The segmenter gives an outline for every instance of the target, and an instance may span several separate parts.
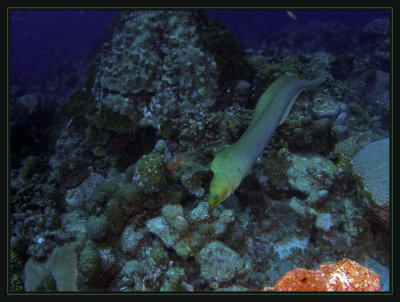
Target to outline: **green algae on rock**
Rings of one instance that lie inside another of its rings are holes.
[[[100,258],[95,248],[87,246],[80,252],[79,257],[79,264],[80,272],[85,283],[91,286],[95,286],[99,284],[101,280],[102,276],[101,271]]]
[[[107,234],[108,229],[108,225],[107,220],[103,217],[98,217],[93,215],[88,218],[88,219],[85,224],[86,233],[90,240],[97,241],[101,241]]]
[[[109,105],[102,104],[100,109],[94,117],[94,120],[100,128],[109,129],[109,128],[113,130],[120,135],[125,135],[131,132],[136,129],[137,125],[137,121],[135,119],[135,115],[131,114],[129,117],[113,110]]]
[[[165,167],[164,160],[161,154],[157,152],[152,152],[141,157],[137,163],[138,181],[138,185],[146,191],[157,191],[161,189],[166,183],[165,171]]]
[[[23,166],[20,170],[20,175],[22,179],[26,180],[30,178],[35,173],[38,171],[41,162],[39,157],[35,156],[30,156],[26,158]]]

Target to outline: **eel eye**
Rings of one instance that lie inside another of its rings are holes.
[[[215,202],[218,198],[218,195],[215,195],[214,198]]]

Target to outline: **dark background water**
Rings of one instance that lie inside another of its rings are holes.
[[[216,10],[207,12],[209,17],[214,17],[218,19],[233,32],[236,38],[241,41],[244,47],[255,47],[260,40],[267,35],[269,31],[276,32],[280,32],[288,27],[296,26],[303,26],[310,22],[323,22],[340,23],[352,30],[356,30],[368,22],[374,19],[384,17],[389,18],[389,11],[367,10],[289,10],[296,16],[297,20],[290,18],[286,10],[261,10],[257,11],[253,10],[245,11],[220,11]]]
[[[12,79],[25,80],[50,75],[58,65],[68,62],[86,53],[90,50],[94,52],[100,48],[105,39],[107,31],[113,19],[121,11],[81,10],[58,11],[54,10],[10,10],[10,68]],[[279,32],[290,26],[301,26],[311,21],[341,23],[354,31],[367,22],[380,17],[390,18],[390,11],[376,10],[292,10],[298,20],[291,19],[285,10],[212,10],[207,12],[208,16],[217,18],[234,33],[235,37],[241,41],[244,47],[256,47],[261,39],[272,32]]]
[[[99,49],[105,37],[113,17],[120,13],[116,11],[56,11],[52,10],[44,11],[15,10],[10,12],[10,68],[13,78],[24,79],[40,75],[44,73],[51,73],[57,66],[82,55],[90,49],[95,48]]]

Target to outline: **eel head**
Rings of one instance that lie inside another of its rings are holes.
[[[230,184],[225,180],[218,176],[218,174],[215,174],[210,184],[209,191],[209,198],[208,202],[209,206],[209,210],[214,208],[221,203],[232,194],[232,189]]]

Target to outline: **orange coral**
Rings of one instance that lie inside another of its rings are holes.
[[[169,171],[173,174],[177,171],[178,168],[182,163],[184,161],[182,156],[180,157],[176,160],[174,161],[169,165],[168,166]]]
[[[321,265],[317,271],[298,268],[291,270],[278,279],[274,287],[274,291],[380,291],[380,276],[371,270],[368,269],[351,260],[345,258],[333,264],[325,265]]]
[[[326,291],[326,280],[325,276],[321,274],[316,271],[299,268],[297,268],[288,272],[278,279],[274,287],[275,291]]]

